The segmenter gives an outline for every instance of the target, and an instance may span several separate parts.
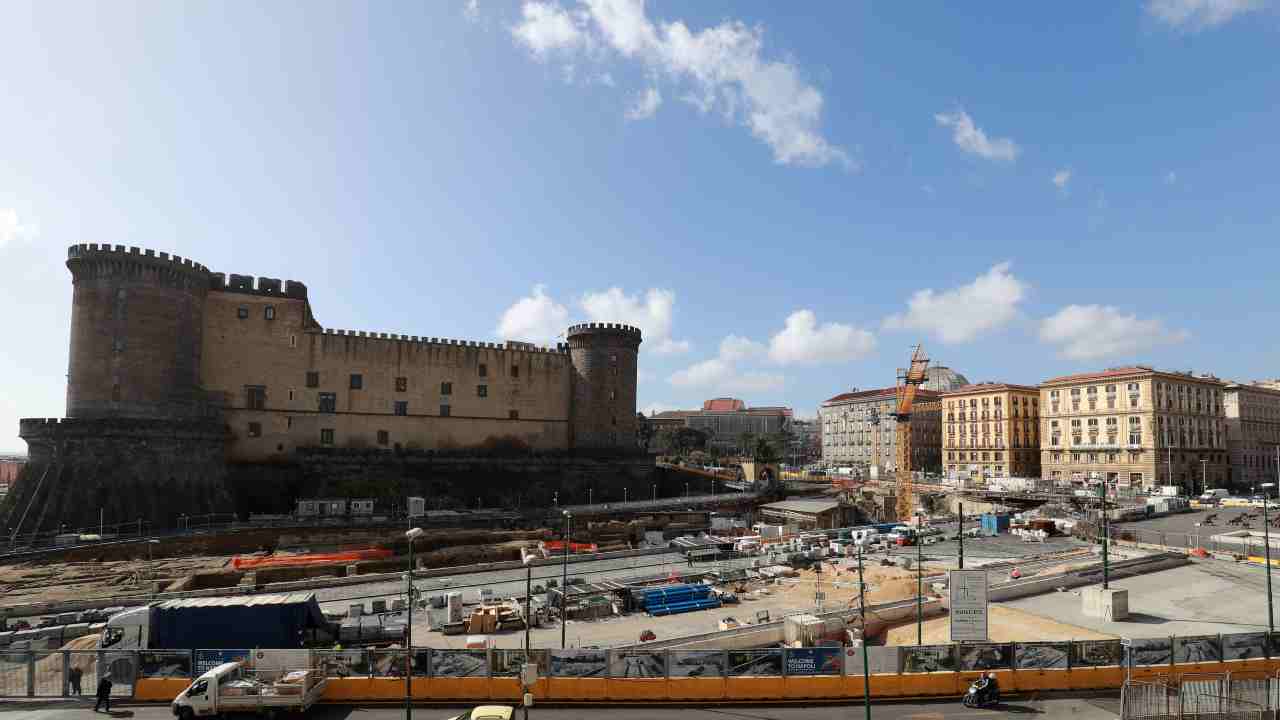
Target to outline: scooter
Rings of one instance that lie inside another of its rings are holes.
[[[999,701],[998,690],[993,689],[988,685],[981,685],[982,677],[972,682],[962,699],[962,703],[965,707],[974,708],[980,708],[997,705]]]

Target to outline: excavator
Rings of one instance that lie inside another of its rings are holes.
[[[913,450],[912,445],[911,416],[917,389],[926,381],[926,373],[929,360],[924,353],[922,344],[914,347],[909,367],[898,371],[895,396],[896,444],[895,464],[896,496],[896,512],[899,521],[905,521],[914,511],[914,493],[912,488]]]

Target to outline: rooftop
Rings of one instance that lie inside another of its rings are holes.
[[[1197,375],[1190,371],[1181,372],[1175,371],[1161,371],[1148,366],[1137,365],[1115,368],[1111,368],[1101,371],[1069,375],[1053,378],[1040,383],[1041,388],[1047,385],[1108,379],[1120,377],[1148,374],[1154,374],[1215,383],[1222,383],[1220,379],[1210,375]]]
[[[1038,392],[1038,387],[1008,383],[998,382],[983,382],[965,385],[943,393],[944,396],[948,396],[1003,390],[1018,390],[1034,392]]]
[[[768,504],[761,506],[761,510],[771,510],[812,514],[818,514],[838,508],[840,503],[834,501],[816,500],[787,500]]]
[[[896,397],[897,388],[893,387],[872,390],[854,391],[837,395],[825,401],[824,405],[828,404],[885,397],[891,398]],[[920,400],[936,400],[942,398],[942,393],[923,389],[917,389],[916,398]]]

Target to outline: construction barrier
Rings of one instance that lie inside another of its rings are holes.
[[[385,549],[366,549],[327,553],[313,553],[297,555],[237,556],[233,558],[232,564],[235,569],[258,569],[351,563],[364,560],[385,559],[393,557],[395,552]]]
[[[732,650],[598,649],[533,650],[440,650],[414,647],[411,657],[398,649],[311,651],[311,661],[328,679],[323,701],[334,703],[364,703],[404,699],[404,667],[412,667],[412,697],[425,702],[515,702],[522,693],[517,675],[525,661],[538,664],[540,678],[532,692],[542,702],[735,702],[862,698],[862,651],[854,648],[817,647]],[[871,693],[874,698],[957,697],[982,673],[995,672],[1005,692],[1119,689],[1125,681],[1179,683],[1182,678],[1224,675],[1270,682],[1280,668],[1280,634],[1259,633],[1131,639],[1124,647],[1119,640],[887,647],[867,647]],[[166,702],[177,696],[196,675],[226,660],[254,656],[250,650],[142,651],[54,651],[0,652],[0,697],[65,697],[71,694],[72,677],[81,674],[81,691],[94,688],[100,675],[111,675],[118,695],[140,701]]]

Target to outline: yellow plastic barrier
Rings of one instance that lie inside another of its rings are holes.
[[[139,701],[146,702],[170,702],[191,684],[193,680],[186,678],[139,678],[134,684],[134,698]]]
[[[721,678],[674,678],[667,681],[667,695],[672,700],[700,701],[721,700],[726,697],[725,679]]]

